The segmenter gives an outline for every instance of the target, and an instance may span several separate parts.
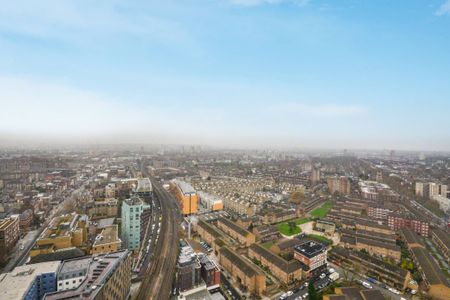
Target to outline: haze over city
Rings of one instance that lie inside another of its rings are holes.
[[[450,84],[450,2],[442,0],[419,1],[219,0],[197,1],[95,1],[44,1],[32,6],[28,1],[3,1],[0,10],[0,145],[20,145],[121,143],[192,144],[231,147],[397,149],[403,150],[450,151]]]

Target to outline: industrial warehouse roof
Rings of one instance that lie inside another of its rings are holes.
[[[258,244],[251,244],[250,249],[257,253],[276,266],[282,271],[286,272],[287,273],[291,273],[303,268],[304,266],[303,264],[296,260],[289,261],[289,262],[269,250],[266,249],[262,246]]]
[[[255,276],[258,275],[263,275],[263,272],[259,270],[254,266],[250,263],[246,261],[226,247],[224,247],[220,249],[221,256],[222,255],[232,262],[237,268],[243,272],[249,277]]]
[[[426,279],[431,285],[435,285],[442,284],[446,286],[450,287],[447,279],[443,273],[438,265],[430,254],[429,254],[427,249],[418,247],[412,249],[413,254],[415,257],[421,269],[425,275]]]
[[[218,219],[218,222],[222,223],[232,230],[243,236],[247,236],[249,233],[250,232],[246,230],[240,226],[229,220],[225,218],[222,217]]]
[[[404,228],[400,230],[407,243],[410,245],[416,244],[424,246],[423,241],[423,239],[416,233],[412,230],[408,228]]]
[[[439,240],[449,249],[450,249],[450,233],[444,231],[440,229],[433,229],[432,232],[432,234],[436,235]]]

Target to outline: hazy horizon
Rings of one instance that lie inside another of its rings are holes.
[[[372,1],[269,0],[147,1],[59,1],[46,0],[32,6],[26,1],[4,2],[0,14],[0,146],[28,145],[109,144],[180,144],[214,146],[228,148],[387,149],[421,151],[450,151],[450,30],[450,0]]]

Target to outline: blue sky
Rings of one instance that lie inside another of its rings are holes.
[[[330,1],[308,0],[235,0],[91,1],[39,1],[39,5],[20,0],[2,2],[0,12],[0,137],[8,142],[34,140],[99,143],[107,142],[185,143],[238,147],[291,147],[405,149],[420,150],[450,150],[450,0],[375,0]]]

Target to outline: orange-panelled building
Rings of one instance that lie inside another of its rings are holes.
[[[176,179],[171,182],[171,189],[175,194],[180,204],[182,211],[183,215],[187,215],[196,214],[198,211],[198,204],[199,198],[195,189],[189,184],[183,181],[182,181]]]

